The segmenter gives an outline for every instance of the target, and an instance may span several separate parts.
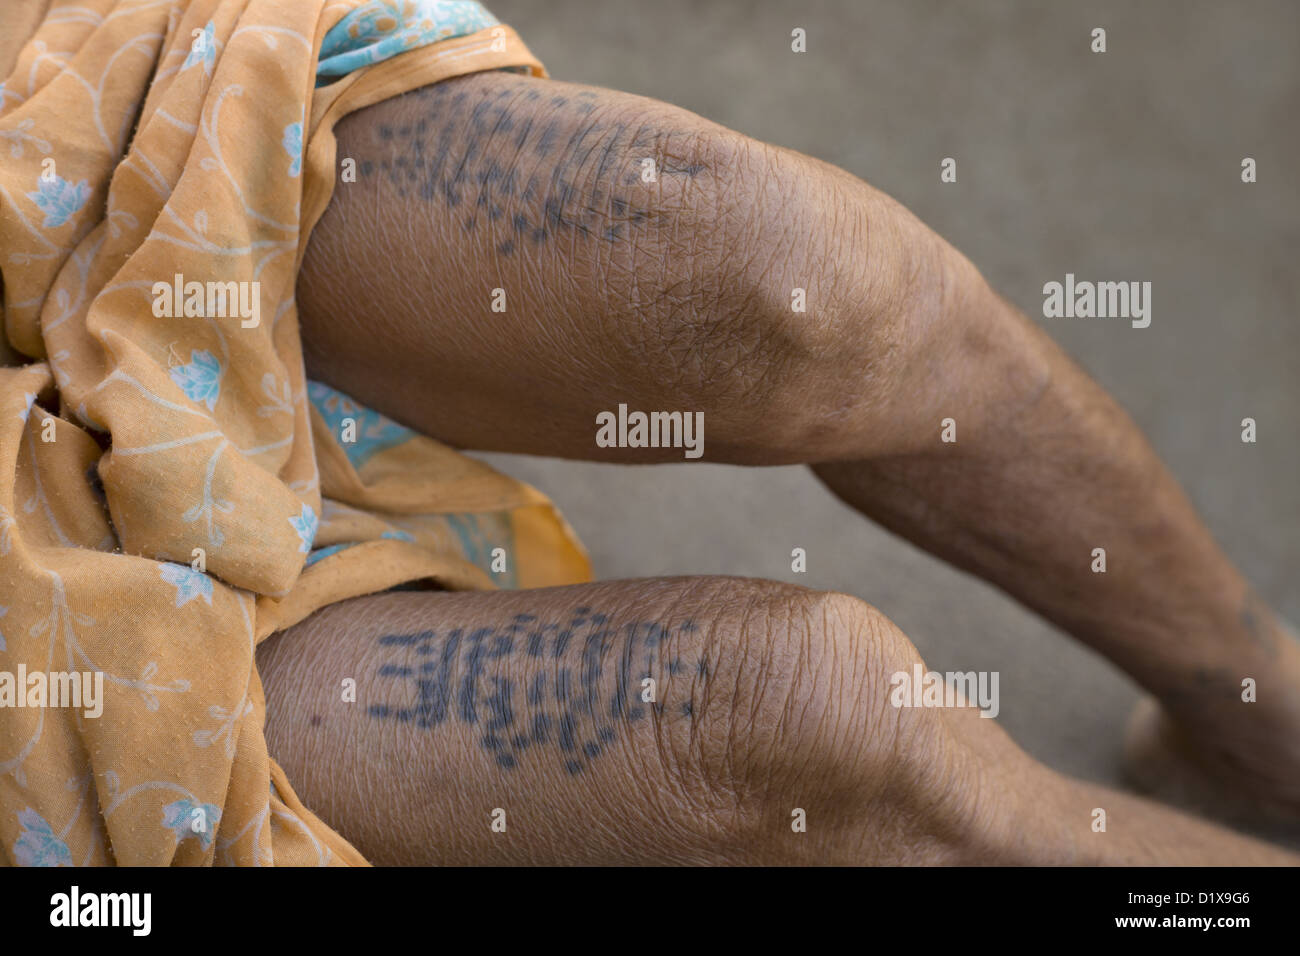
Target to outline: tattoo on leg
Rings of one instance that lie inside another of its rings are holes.
[[[538,245],[553,237],[574,235],[614,242],[628,239],[637,230],[659,218],[640,179],[643,159],[654,159],[656,175],[696,177],[704,168],[701,164],[676,162],[664,149],[674,134],[651,123],[630,124],[587,117],[595,111],[593,91],[582,91],[573,96],[546,96],[546,107],[538,102],[544,96],[529,82],[472,97],[449,81],[416,92],[424,118],[412,124],[379,126],[376,155],[359,163],[361,177],[381,176],[395,187],[400,196],[443,205],[457,214],[461,228],[472,232],[483,219],[495,222],[504,218],[514,234],[496,244],[497,254],[507,256],[526,244]],[[518,157],[513,168],[506,157]]]
[[[1253,642],[1271,657],[1276,657],[1278,653],[1278,646],[1270,624],[1273,616],[1268,606],[1256,592],[1248,590],[1239,612],[1241,623]]]
[[[371,704],[367,715],[431,730],[452,720],[481,729],[480,744],[504,770],[517,766],[519,754],[534,747],[554,755],[571,775],[582,773],[616,737],[616,724],[634,724],[653,714],[657,721],[695,718],[696,698],[706,696],[711,675],[708,661],[697,652],[685,659],[677,652],[678,636],[696,630],[689,620],[672,629],[657,621],[635,621],[618,628],[609,627],[609,617],[588,607],[578,607],[567,621],[544,622],[529,614],[516,615],[508,625],[470,629],[462,627],[378,636],[377,645],[391,649],[392,658],[378,668],[377,675],[413,692],[414,701],[406,705]],[[664,698],[666,676],[693,674],[690,699],[670,706]],[[537,670],[521,684],[502,674],[508,669],[490,663],[504,659],[529,661]],[[654,699],[646,700],[643,680],[654,680]]]

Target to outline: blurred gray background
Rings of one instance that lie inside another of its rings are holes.
[[[836,163],[896,197],[969,256],[999,290],[1038,322],[1128,408],[1185,486],[1227,552],[1262,593],[1292,621],[1300,620],[1298,433],[1300,194],[1295,181],[1300,144],[1300,2],[1274,2],[939,2],[935,0],[711,1],[671,0],[486,0],[497,17],[516,28],[555,78],[621,89],[665,100],[745,133]],[[1029,752],[1063,772],[1119,784],[1121,732],[1137,689],[1112,667],[989,587],[932,559],[842,507],[804,468],[750,469],[710,465],[614,466],[488,454],[492,464],[549,492],[584,538],[600,578],[712,573],[759,576],[852,593],[879,607],[909,635],[934,670],[1000,670],[1003,724]],[[1042,319],[1042,285],[1071,271],[1080,279],[1151,280],[1153,324],[1138,331],[1123,321]],[[1239,421],[1249,415],[1259,422],[1258,444],[1241,443]],[[792,574],[789,554],[795,545],[808,550],[808,574]],[[1246,155],[1258,161],[1258,183],[1242,184],[1239,164]],[[958,159],[957,184],[939,182],[942,158]],[[1108,52],[1090,53],[1090,30],[1106,27]],[[789,51],[794,27],[807,30],[807,53]]]

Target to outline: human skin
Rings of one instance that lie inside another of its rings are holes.
[[[707,460],[757,465],[805,462],[844,501],[929,550],[989,580],[1122,667],[1155,696],[1179,733],[1196,740],[1194,761],[1277,816],[1294,819],[1300,804],[1300,649],[1218,549],[1179,487],[1124,412],[1038,329],[992,291],[968,260],[891,199],[840,169],[750,139],[667,104],[614,92],[496,73],[457,79],[370,107],[338,125],[339,156],[357,159],[359,180],[339,186],[309,245],[297,288],[309,373],[406,424],[458,447],[630,462],[679,460],[680,450],[597,448],[594,415],[621,402],[638,409],[702,410],[707,424]],[[1092,797],[1023,756],[988,719],[919,710],[911,719],[935,727],[898,741],[867,719],[854,727],[864,746],[907,746],[920,764],[948,767],[928,782],[938,788],[974,786],[956,747],[933,743],[952,732],[995,785],[973,787],[985,802],[955,840],[976,840],[986,858],[1097,859],[1185,863],[1184,818],[1145,802],[1131,804],[1143,827],[1088,843],[1090,819],[1062,809]],[[305,646],[294,632],[265,648],[271,715],[299,713],[312,687],[278,681],[275,668],[291,666],[275,644]],[[879,699],[890,674],[867,666],[823,704],[835,714]],[[341,655],[367,655],[340,612],[326,610],[299,627]],[[420,596],[431,621],[472,600],[486,617],[527,595]],[[1260,848],[1216,830],[1203,862],[1254,862]],[[328,734],[281,720],[271,742],[289,754],[324,743]],[[746,656],[765,640],[743,626],[719,626],[713,633]],[[1040,786],[1060,798],[1043,817],[1011,796]],[[638,604],[655,583],[626,583],[619,599],[636,616],[654,614]],[[772,780],[791,770],[772,753],[761,768]],[[1259,682],[1258,703],[1240,701],[1243,677]],[[1109,572],[1090,572],[1094,547],[1107,549]],[[940,422],[956,418],[958,442],[940,442]],[[995,819],[1038,820],[1018,836]],[[771,601],[805,601],[770,581]],[[904,824],[896,829],[896,850],[916,846]],[[408,594],[373,598],[411,612]],[[795,288],[806,290],[807,312],[790,309]],[[893,858],[878,847],[856,855],[860,862]],[[837,646],[846,639],[824,631],[806,639]],[[506,312],[490,309],[496,288],[506,291]],[[658,172],[652,184],[640,176],[647,157]],[[502,778],[484,773],[482,800]],[[760,748],[742,739],[729,742],[748,755]],[[382,801],[369,812],[393,825]],[[930,800],[923,788],[901,802]],[[338,820],[360,818],[339,804]]]
[[[803,865],[1294,864],[1295,855],[1139,798],[1065,778],[1028,757],[996,724],[973,708],[896,708],[890,701],[889,676],[921,663],[915,648],[884,615],[855,598],[766,581],[714,577],[641,580],[497,593],[395,592],[338,603],[268,641],[258,653],[268,699],[267,744],[305,802],[376,864],[720,864]],[[342,702],[337,689],[345,676],[357,679],[357,701]],[[1106,831],[1093,831],[1098,808],[1105,811]],[[491,828],[495,812],[504,811],[505,832]],[[804,832],[793,830],[797,810],[803,810]]]

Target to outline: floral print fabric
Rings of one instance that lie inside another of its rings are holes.
[[[458,73],[484,69],[542,70],[515,35],[474,3],[334,0],[79,0],[51,6],[0,86],[0,270],[3,284],[0,384],[0,861],[24,865],[146,864],[362,864],[360,854],[303,806],[265,748],[263,695],[253,656],[258,642],[331,602],[421,579],[449,588],[531,587],[585,580],[590,572],[580,545],[544,495],[304,378],[294,297],[297,262],[336,181],[332,124],[351,110]],[[74,707],[14,706],[3,698],[6,674],[91,673],[103,681],[102,715]],[[498,547],[509,555],[508,572],[494,572],[488,559]]]

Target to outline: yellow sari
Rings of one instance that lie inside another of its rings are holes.
[[[589,579],[588,558],[565,521],[542,494],[305,378],[294,299],[295,280],[310,231],[324,210],[346,157],[337,157],[332,126],[350,111],[457,74],[505,67],[546,74],[515,34],[473,3],[340,0],[78,0],[70,4],[11,2],[2,17],[17,28],[0,50],[0,274],[4,283],[0,367],[0,858],[12,864],[364,864],[358,852],[301,804],[265,746],[263,695],[253,656],[257,643],[329,603],[419,580],[450,589],[547,586]],[[340,706],[354,706],[341,680]],[[100,714],[89,704],[98,681]]]

